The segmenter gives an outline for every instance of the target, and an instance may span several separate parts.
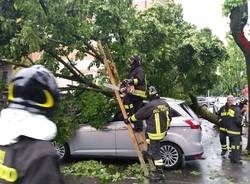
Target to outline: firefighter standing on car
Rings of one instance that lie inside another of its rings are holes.
[[[148,103],[143,107],[140,109],[133,115],[128,118],[128,120],[125,120],[125,123],[132,122],[132,123],[136,123],[139,121],[146,120],[147,127],[146,130],[146,140],[148,144],[148,154],[153,158],[155,166],[156,166],[156,170],[153,175],[149,178],[154,181],[164,179],[163,168],[164,166],[162,158],[161,160],[160,149],[160,141],[165,138],[165,137],[170,126],[171,118],[169,106],[165,101],[161,99],[156,90],[154,86],[150,86],[148,90],[149,103]]]
[[[127,79],[123,80],[122,84],[121,85],[121,91],[125,94],[123,98],[123,103],[128,115],[131,115],[135,113],[139,109],[143,106],[143,99],[146,98],[146,80],[144,71],[141,65],[141,59],[139,55],[133,55],[133,56],[129,58],[130,68],[131,66]],[[139,132],[142,131],[143,127],[143,123],[139,120],[135,125],[134,130]]]
[[[230,94],[227,98],[227,104],[220,108],[218,114],[220,118],[219,120],[221,125],[220,128],[220,140],[222,148],[222,152],[221,155],[225,155],[228,149],[227,150],[226,136],[230,137],[229,138],[229,142],[231,150],[231,154],[230,158],[232,163],[241,163],[240,160],[240,151],[241,131],[241,125],[242,127],[241,120],[241,115],[240,108],[232,103],[234,103],[234,97]]]
[[[56,136],[57,130],[56,125],[48,118],[51,114],[59,100],[59,94],[55,79],[51,72],[40,65],[34,65],[34,66],[20,70],[11,81],[9,85],[8,96],[8,107],[1,111],[0,124],[0,184],[6,184],[10,183],[19,184],[60,184],[64,183],[61,176],[59,168],[58,159],[55,149],[51,141]]]

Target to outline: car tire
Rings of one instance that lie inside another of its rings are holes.
[[[55,148],[57,154],[60,161],[67,161],[65,160],[69,159],[70,155],[70,150],[68,144],[66,143],[63,145],[54,141],[53,144]]]
[[[181,167],[183,162],[183,154],[180,148],[175,144],[168,142],[162,142],[161,145],[160,152],[162,160],[163,158],[164,167],[167,169],[176,169]]]

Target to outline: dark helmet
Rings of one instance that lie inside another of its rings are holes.
[[[41,65],[35,65],[28,68],[23,69],[18,72],[11,81],[9,85],[8,95],[9,107],[13,108],[17,108],[27,110],[34,113],[37,113],[49,116],[54,109],[56,105],[59,101],[59,93],[55,79],[51,72]]]
[[[246,97],[242,96],[241,95],[239,102],[239,104],[240,108],[241,108],[248,103],[248,99]]]
[[[138,55],[134,55],[130,57],[129,60],[131,65],[139,65],[141,60],[140,56]]]
[[[148,97],[150,98],[154,97],[158,97],[159,96],[157,91],[155,87],[153,86],[149,86],[147,92]]]

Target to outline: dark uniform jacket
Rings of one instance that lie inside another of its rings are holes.
[[[139,64],[135,64],[137,65],[132,65],[132,66],[129,72],[128,77],[129,79],[133,79],[134,80],[133,83],[136,90],[140,90],[145,91],[146,89],[145,78],[145,74],[143,69],[141,65]]]
[[[0,146],[0,184],[8,184],[12,183],[17,184],[62,184],[64,183],[61,177],[57,161],[58,161],[56,153],[54,148],[51,142],[38,140],[22,136],[17,143],[6,146]]]
[[[223,105],[218,112],[219,120],[221,124],[220,129],[220,130],[228,133],[228,135],[240,135],[241,133],[241,126],[242,126],[241,122],[242,118],[240,110],[241,109],[237,106],[233,105],[229,108],[228,109],[227,105]]]
[[[138,121],[146,120],[147,127],[146,132],[150,140],[160,140],[164,138],[169,127],[170,127],[171,117],[169,109],[169,105],[163,100],[159,98],[160,99],[155,99],[151,101],[142,108],[137,111],[131,118],[131,121],[136,122],[134,121],[140,120]]]

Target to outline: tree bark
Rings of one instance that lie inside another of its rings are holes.
[[[243,30],[247,22],[248,18],[248,4],[247,2],[238,7],[234,8],[231,12],[230,17],[230,29],[232,33],[232,35],[236,43],[242,51],[244,55],[245,59],[247,73],[248,85],[248,89],[250,85],[250,41],[246,40],[248,39],[246,38]],[[250,153],[250,129],[248,129],[248,135],[247,148],[246,148]],[[250,99],[250,93],[248,93],[248,99]],[[248,109],[250,109],[250,103],[248,103]],[[250,113],[249,115],[249,119],[250,117]]]
[[[191,94],[189,94],[190,98],[192,102],[192,107],[195,112],[200,116],[205,119],[209,121],[217,126],[220,126],[217,116],[209,111],[208,110],[206,107],[203,107],[198,104],[197,99],[196,97]]]

